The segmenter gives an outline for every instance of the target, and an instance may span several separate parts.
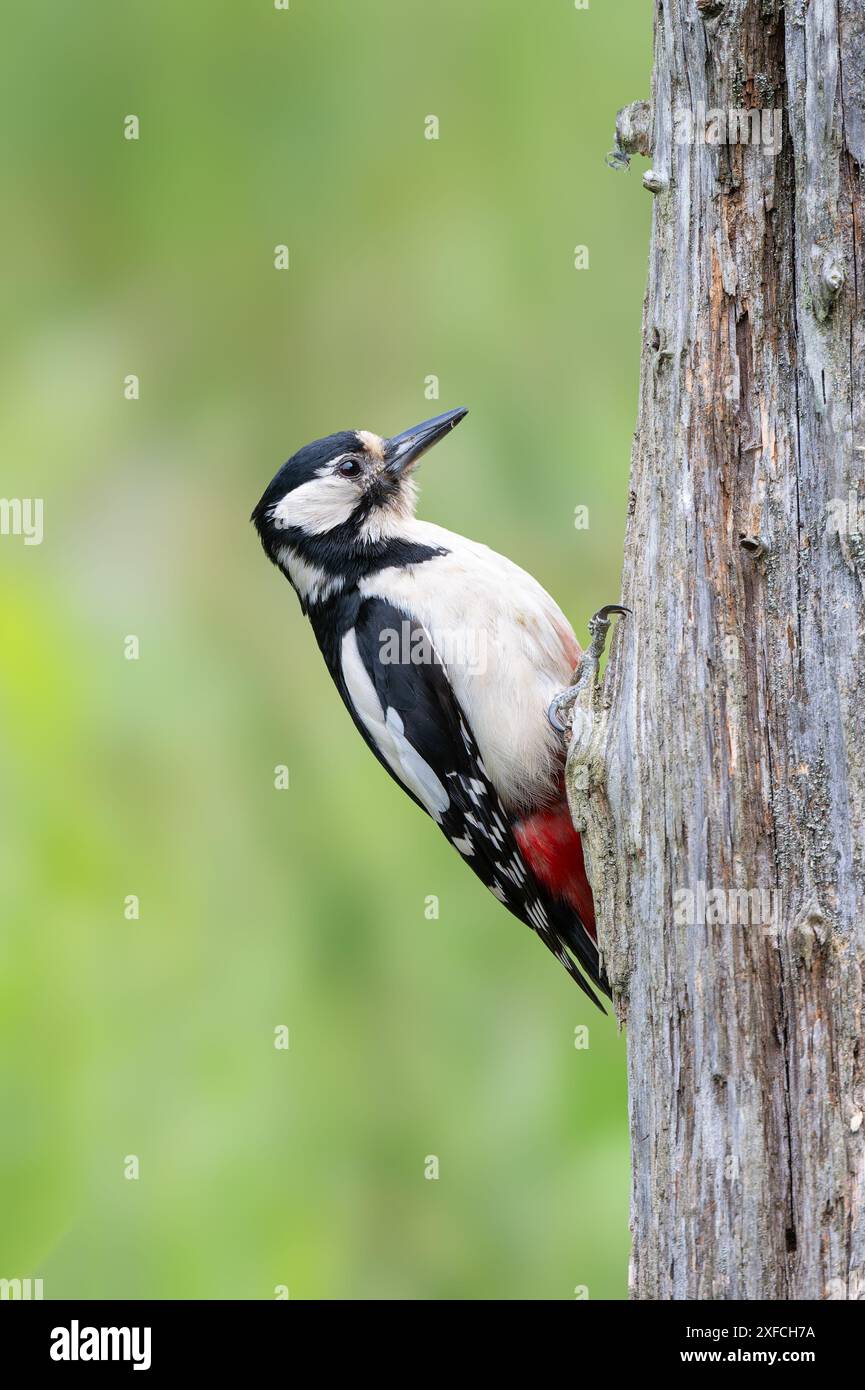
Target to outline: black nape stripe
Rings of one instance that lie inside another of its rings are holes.
[[[353,526],[349,543],[345,527],[338,527],[326,533],[311,535],[298,528],[291,528],[277,532],[274,540],[275,552],[270,555],[276,562],[279,549],[287,545],[297,556],[325,573],[328,577],[342,579],[344,588],[354,588],[369,575],[390,567],[402,568],[423,563],[448,553],[445,547],[435,547],[396,537],[390,537],[374,542],[358,544]]]

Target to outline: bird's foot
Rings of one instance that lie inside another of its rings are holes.
[[[630,609],[620,605],[605,605],[593,615],[588,624],[588,629],[592,640],[577,669],[575,683],[553,699],[548,710],[548,721],[557,732],[567,736],[571,730],[574,710],[578,697],[596,678],[600,660],[604,650],[612,614],[623,616],[630,614]]]

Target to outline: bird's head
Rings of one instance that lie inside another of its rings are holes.
[[[401,528],[413,519],[416,503],[416,487],[410,475],[421,456],[458,424],[468,411],[461,407],[433,418],[389,439],[363,430],[335,433],[299,449],[276,474],[251,515],[266,553],[288,576],[304,602],[327,595],[352,571],[362,572],[365,561],[385,553],[389,544],[399,541]]]

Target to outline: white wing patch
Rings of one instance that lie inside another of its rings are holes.
[[[277,529],[297,528],[308,534],[323,534],[341,525],[350,519],[360,500],[357,490],[349,481],[333,473],[330,466],[325,470],[319,470],[319,475],[287,493],[271,511],[273,523]]]
[[[342,674],[353,706],[386,762],[406,788],[414,794],[435,821],[439,823],[450,804],[448,793],[435,772],[404,735],[404,722],[394,708],[384,709],[360,655],[354,629],[350,629],[343,638],[341,650]]]

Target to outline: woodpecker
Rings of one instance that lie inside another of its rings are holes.
[[[495,897],[535,932],[594,1003],[603,1008],[588,981],[611,994],[598,955],[593,901],[580,840],[569,814],[564,787],[565,748],[551,708],[581,662],[581,648],[562,610],[532,576],[490,548],[415,517],[417,490],[412,474],[420,458],[468,414],[462,407],[437,416],[389,439],[362,429],[337,432],[301,448],[278,471],[251,514],[265,553],[290,582],[313,629],[326,665],[356,728],[380,763],[415,803],[427,813]]]

